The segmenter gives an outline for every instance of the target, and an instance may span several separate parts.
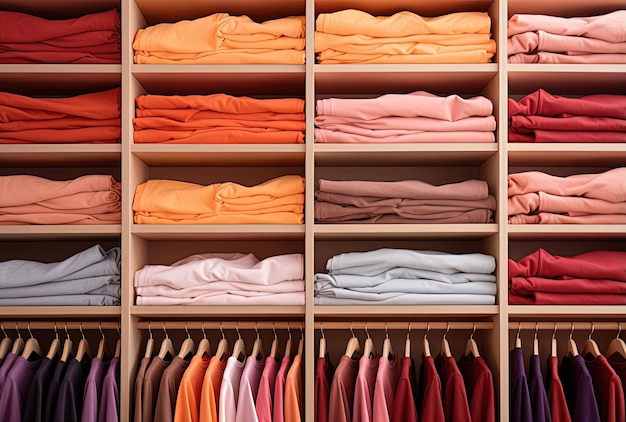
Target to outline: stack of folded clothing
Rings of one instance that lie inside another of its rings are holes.
[[[100,64],[121,63],[120,32],[120,16],[118,10],[114,9],[109,11],[84,15],[78,18],[59,20],[50,20],[18,12],[6,11],[0,11],[0,63],[77,63]]]
[[[626,224],[626,167],[613,169],[600,174],[582,174],[565,177],[559,177],[536,171],[508,175],[508,207],[509,223],[514,224]]]
[[[136,117],[133,121],[135,130],[133,139],[137,143],[175,143],[198,144],[274,144],[303,143],[305,126],[304,115],[304,100],[294,98],[260,99],[245,97],[235,97],[225,94],[177,96],[146,95],[136,98]]]
[[[592,95],[573,98],[552,95],[540,89],[517,101],[509,98],[508,103],[509,128],[508,135],[509,142],[592,143],[617,143],[626,142],[626,96],[621,95],[603,94]]]
[[[460,254],[452,254],[434,251],[418,251],[398,249],[380,249],[375,251],[346,253],[329,258],[326,268],[329,274],[315,274],[314,292],[316,305],[379,305],[464,304],[470,305],[494,304],[496,292],[495,261],[494,257],[480,253]]]
[[[193,20],[186,20],[173,23],[163,23],[138,30],[133,43],[135,63],[146,64],[152,63],[205,64],[303,64],[305,59],[305,16],[298,16],[281,18],[258,23],[245,16],[231,16],[226,13],[217,13]]]
[[[58,306],[119,305],[120,297],[120,275],[121,255],[120,248],[116,247],[106,252],[100,245],[95,245],[68,258],[63,261],[50,263],[22,260],[13,260],[0,262],[0,306]]]
[[[64,98],[54,97],[44,98],[40,97],[34,98],[0,91],[0,144],[37,143],[119,143],[121,135],[120,104],[120,88],[110,90]]]
[[[318,100],[315,135],[315,142],[322,143],[417,143],[440,142],[495,142],[496,118],[492,115],[493,105],[490,100],[482,96],[465,99],[455,95],[442,97],[421,91],[408,94],[386,94],[375,98],[365,99],[350,99],[332,98]]]
[[[218,183],[206,186],[193,183],[171,180],[150,180],[137,186],[133,206],[135,223],[144,224],[299,224],[303,223],[304,179],[300,176],[287,174],[251,187],[243,186],[232,182]]]
[[[496,44],[490,34],[491,21],[489,14],[482,12],[459,12],[431,18],[423,17],[408,11],[399,12],[391,16],[374,16],[359,10],[350,9],[331,13],[320,13],[316,21],[315,46],[318,62],[324,64],[357,63],[488,63],[495,54]]]
[[[574,256],[553,256],[542,248],[516,262],[510,258],[508,262],[509,280],[509,304],[565,305],[626,305],[626,252],[620,251],[593,251]]]
[[[619,10],[604,15],[588,17],[562,17],[542,15],[522,14],[513,15],[508,22],[508,63],[515,63],[626,63],[626,10]]]
[[[136,305],[305,305],[303,254],[288,254],[269,257],[260,261],[252,254],[228,253],[209,253],[190,256],[170,265],[147,265],[135,273],[134,284],[137,296]]]
[[[12,175],[8,176],[0,176],[0,224],[121,224],[121,204],[120,200],[121,184],[117,182],[110,175],[88,175],[65,181],[56,181],[30,175]]]
[[[496,206],[495,198],[490,194],[487,182],[480,180],[470,180],[438,186],[415,180],[409,180],[389,182],[367,181],[336,181],[320,179],[319,188],[315,194],[315,219],[320,222],[337,223],[416,223],[420,224],[431,223],[487,223],[492,221],[492,216]]]

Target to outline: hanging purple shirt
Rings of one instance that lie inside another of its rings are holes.
[[[600,418],[591,377],[582,356],[579,355],[575,356],[567,356],[563,358],[559,371],[563,386],[566,399],[570,412],[572,422],[600,422]]]
[[[119,386],[120,380],[119,361],[119,357],[112,358],[107,372],[103,382],[103,387],[101,400],[98,419],[98,422],[115,422],[119,421],[119,415],[120,411],[119,406]]]
[[[102,385],[108,365],[108,363],[103,362],[101,358],[96,357],[92,359],[91,367],[86,381],[83,398],[83,406],[81,416],[81,422],[97,422],[98,418],[98,408],[101,396],[102,396]]]
[[[79,422],[82,408],[82,400],[85,382],[89,369],[89,359],[85,365],[75,359],[71,359],[68,363],[64,378],[59,387],[58,400],[53,420],[56,422]]]
[[[9,352],[2,363],[0,367],[0,393],[1,393],[5,380],[15,361],[17,357],[17,355],[11,352]]]
[[[42,422],[46,419],[44,417],[45,411],[45,406],[50,384],[58,358],[52,360],[46,357],[42,361],[33,379],[28,391],[23,414],[23,422]]]
[[[530,357],[529,370],[529,376],[528,380],[530,397],[532,408],[534,422],[551,422],[551,417],[549,405],[542,375],[540,358],[537,354]]]
[[[14,362],[5,380],[0,397],[0,407],[3,413],[2,420],[5,422],[21,422],[25,402],[29,387],[41,362],[41,358],[31,361],[19,355]]]
[[[523,362],[523,353],[521,348],[513,348],[510,353],[510,422],[533,422],[529,390]]]

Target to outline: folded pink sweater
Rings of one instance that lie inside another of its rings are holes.
[[[492,143],[496,140],[494,133],[490,132],[466,131],[460,132],[415,132],[402,134],[398,133],[393,134],[387,133],[382,136],[372,136],[372,133],[364,134],[351,133],[315,128],[315,142],[320,143]],[[364,132],[364,129],[359,132]]]
[[[509,217],[508,221],[511,224],[626,224],[626,214],[595,214],[575,216],[571,216],[559,214],[545,213],[540,213],[536,215],[526,215],[520,214]]]
[[[619,64],[626,63],[626,54],[592,54],[572,55],[560,54],[548,52],[539,52],[535,54],[516,54],[508,57],[508,63],[513,64],[535,63],[552,64]]]
[[[507,37],[526,32],[542,30],[553,34],[564,35],[578,36],[612,42],[626,42],[626,10],[620,10],[603,15],[587,17],[575,17],[569,18],[544,15],[522,14],[515,14],[509,19],[507,27]]]
[[[388,94],[368,99],[348,99],[334,98],[317,100],[317,115],[330,115],[348,117],[369,120],[392,116],[401,117],[427,117],[441,120],[454,121],[474,116],[491,116],[494,105],[486,97],[476,97],[465,99],[457,95],[442,97],[422,91],[418,91],[408,94]]]
[[[508,196],[517,195],[540,191],[559,196],[579,196],[604,200],[611,202],[626,202],[626,167],[613,169],[597,174],[581,174],[564,177],[555,176],[536,171],[518,173],[508,175]]]
[[[540,192],[517,195],[508,198],[508,215],[527,214],[542,212],[557,213],[572,216],[591,214],[626,214],[626,202],[611,202],[598,199],[580,197],[552,195],[541,191]]]
[[[599,53],[603,54],[612,53],[626,53],[626,42],[612,42],[576,36],[561,35],[553,34],[541,30],[536,32],[526,32],[514,35],[507,40],[507,49],[508,55],[538,51],[570,54],[570,55]]]
[[[315,125],[320,128],[348,132],[354,128],[360,128],[375,131],[394,130],[417,131],[452,132],[457,131],[494,131],[496,127],[495,116],[475,117],[470,117],[453,121],[444,120],[418,116],[414,117],[399,117],[389,116],[376,119],[363,119],[351,117],[330,115],[318,115],[315,119]]]

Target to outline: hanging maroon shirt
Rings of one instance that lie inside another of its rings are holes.
[[[466,391],[463,379],[455,360],[454,357],[446,357],[440,354],[435,360],[435,364],[441,380],[444,413],[446,422],[471,422],[471,418],[468,404]]]
[[[334,374],[334,368],[328,357],[319,357],[316,366],[316,372],[314,386],[315,419],[318,422],[328,422],[328,417],[330,388],[329,386]]]
[[[600,414],[600,418],[602,422],[623,422],[626,418],[623,387],[620,379],[607,360],[604,356],[600,355],[595,358],[584,360],[592,379],[594,391]]]
[[[458,366],[464,380],[467,393],[471,416],[473,422],[495,422],[495,396],[492,373],[483,358],[463,355],[458,362]]]
[[[565,398],[564,392],[558,372],[558,357],[550,357],[548,361],[548,375],[547,379],[548,399],[552,421],[553,422],[571,422],[571,420],[567,404]]]
[[[418,413],[422,421],[445,422],[441,383],[435,364],[433,356],[424,356],[420,370],[419,387],[417,399]]]
[[[398,384],[391,414],[391,422],[417,422],[417,414],[414,395],[417,393],[415,375],[414,363],[412,357],[403,357],[401,360],[401,372]]]
[[[354,396],[354,391],[358,368],[359,361],[351,359],[350,356],[342,355],[334,374],[330,390],[329,407],[329,422],[350,422],[352,419],[352,408]]]

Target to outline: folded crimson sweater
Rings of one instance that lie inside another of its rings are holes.
[[[542,89],[539,89],[518,101],[508,98],[508,117],[517,115],[528,116],[544,116],[567,117],[565,115],[570,115],[596,117],[611,117],[621,119],[626,119],[626,96],[621,95],[603,94],[590,95],[573,98],[553,95]]]

